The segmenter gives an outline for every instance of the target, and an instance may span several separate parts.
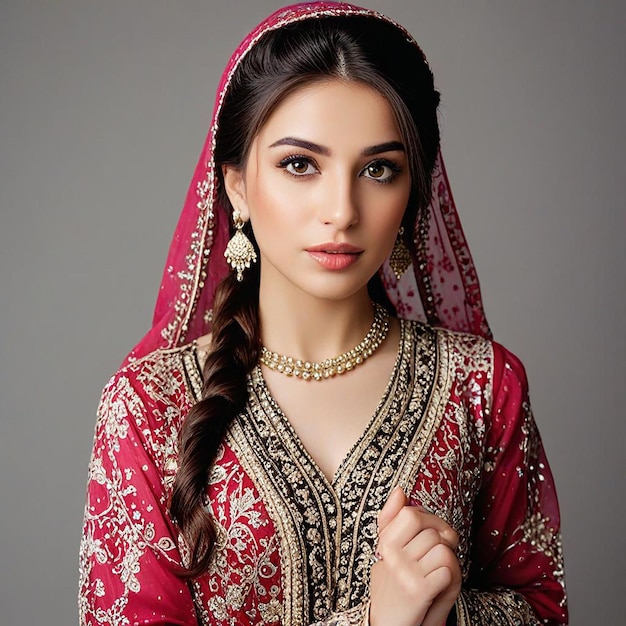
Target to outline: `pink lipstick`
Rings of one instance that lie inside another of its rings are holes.
[[[326,269],[333,271],[339,271],[347,268],[356,262],[363,251],[362,249],[347,243],[336,243],[330,242],[306,248],[306,251],[316,262]]]

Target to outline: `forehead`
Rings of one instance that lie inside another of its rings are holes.
[[[351,146],[364,147],[387,141],[401,139],[393,109],[384,96],[373,88],[362,83],[337,79],[316,82],[299,88],[284,98],[274,110],[259,132],[259,139],[261,143],[268,145],[283,137],[296,137],[313,141],[331,149]]]

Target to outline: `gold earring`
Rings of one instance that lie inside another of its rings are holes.
[[[232,238],[229,240],[224,253],[225,258],[231,267],[237,271],[237,281],[241,282],[243,279],[243,272],[245,268],[250,268],[252,262],[257,262],[257,255],[253,245],[246,235],[242,231],[245,222],[241,219],[239,211],[235,210],[233,214],[233,220],[236,231]]]
[[[393,248],[389,258],[389,264],[398,281],[408,269],[412,262],[411,255],[403,240],[402,236],[404,232],[404,227],[401,227],[399,231]]]

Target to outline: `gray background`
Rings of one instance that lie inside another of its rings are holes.
[[[137,1],[4,1],[0,3],[0,516],[0,624],[14,626],[76,624],[76,568],[87,467],[99,391],[122,358],[148,327],[168,244],[209,122],[215,88],[224,63],[242,36],[280,2]],[[372,0],[369,4],[396,18],[413,32],[429,57],[443,98],[442,117],[443,145],[453,188],[480,275],[488,314],[497,339],[518,354],[527,365],[534,407],[557,482],[562,508],[567,575],[573,624],[623,624],[624,562],[624,355],[625,281],[624,210],[625,12],[623,2],[531,1],[455,3]]]

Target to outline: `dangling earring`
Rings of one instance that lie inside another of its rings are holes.
[[[237,281],[241,282],[243,279],[243,272],[245,268],[250,268],[252,262],[257,262],[257,255],[253,245],[246,235],[242,231],[245,222],[241,219],[239,211],[235,210],[233,214],[233,220],[236,231],[232,238],[229,240],[224,253],[225,258],[231,267],[237,271]]]
[[[403,240],[402,236],[404,232],[404,227],[401,227],[399,231],[393,248],[389,258],[389,264],[398,281],[401,278],[411,264],[412,260],[411,255]]]

